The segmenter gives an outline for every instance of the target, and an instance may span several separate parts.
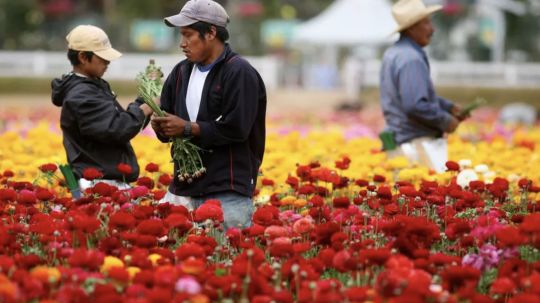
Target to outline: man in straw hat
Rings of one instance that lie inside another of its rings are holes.
[[[392,133],[396,144],[398,154],[406,156],[411,162],[425,165],[439,172],[444,171],[447,158],[446,140],[442,138],[445,133],[453,133],[464,118],[460,115],[461,107],[447,100],[436,95],[430,75],[430,68],[427,56],[422,48],[430,44],[434,29],[430,16],[441,8],[440,4],[426,7],[421,0],[399,0],[392,8],[392,14],[398,25],[395,32],[399,32],[400,36],[399,40],[385,52],[382,63],[380,81],[381,105],[386,123],[388,132]]]
[[[110,62],[119,58],[122,54],[113,48],[106,33],[101,29],[92,25],[79,25],[70,31],[66,38],[68,46],[67,56],[72,66],[72,71],[51,82],[53,104],[62,108],[60,122],[63,134],[63,142],[66,152],[68,161],[79,184],[81,191],[91,186],[91,182],[83,178],[85,169],[94,168],[100,171],[103,177],[100,181],[123,189],[129,187],[125,182],[131,182],[137,180],[139,173],[139,166],[130,141],[136,135],[152,113],[150,107],[144,103],[142,99],[138,99],[124,109],[117,100],[108,83],[102,78]],[[120,172],[116,167],[121,163],[128,164],[131,168],[131,172]],[[79,194],[75,190],[74,197]]]

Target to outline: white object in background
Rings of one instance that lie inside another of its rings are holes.
[[[431,163],[431,167],[438,173],[444,172],[446,169],[446,163],[448,160],[448,144],[447,139],[443,138],[437,138],[439,139],[425,140],[422,144],[429,159]]]
[[[436,138],[422,137],[400,145],[401,150],[405,156],[409,159],[410,162],[426,166],[434,170],[438,173],[444,172],[446,169],[446,164],[448,156],[448,144],[446,138]]]
[[[478,180],[479,178],[476,172],[472,169],[464,169],[457,175],[456,182],[459,185],[463,188],[464,188],[468,187],[470,182]]]

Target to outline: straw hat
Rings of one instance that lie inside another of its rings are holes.
[[[422,0],[401,0],[392,6],[392,14],[398,25],[397,29],[393,32],[400,32],[410,27],[419,21],[427,17],[433,13],[442,9],[442,5],[435,5],[426,7]]]

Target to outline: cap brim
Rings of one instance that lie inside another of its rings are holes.
[[[113,48],[109,48],[109,49],[98,51],[94,51],[94,54],[103,59],[108,61],[112,61],[117,59],[121,57],[122,55],[123,54]]]
[[[169,17],[164,18],[164,21],[167,26],[172,27],[182,27],[191,25],[197,22],[198,22],[198,20],[190,18],[186,16],[181,14],[177,14]]]
[[[442,9],[444,7],[441,5],[431,5],[433,6],[428,6],[422,14],[419,14],[419,16],[408,23],[397,27],[391,34],[391,35],[402,31],[410,27],[415,24],[419,21]]]

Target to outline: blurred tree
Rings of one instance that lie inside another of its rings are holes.
[[[29,35],[36,30],[38,24],[35,24],[39,21],[34,9],[35,5],[34,0],[19,0],[15,1],[11,0],[0,0],[0,47],[7,49],[17,49],[24,48],[24,42]]]

